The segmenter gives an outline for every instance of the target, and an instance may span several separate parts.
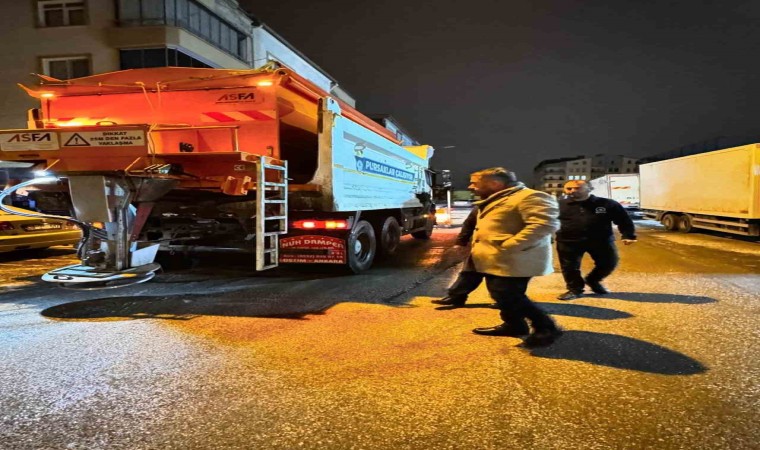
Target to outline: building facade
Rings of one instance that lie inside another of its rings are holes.
[[[560,158],[541,161],[534,169],[533,178],[534,178],[533,187],[535,189],[546,192],[558,197],[562,194],[564,184],[567,179],[567,162],[577,160],[583,158],[581,155],[576,157]]]
[[[26,111],[37,105],[15,83],[34,84],[38,81],[31,74],[36,73],[59,79],[75,78],[123,69],[170,66],[250,69],[260,67],[273,60],[291,68],[320,87],[354,106],[355,101],[335,80],[266,26],[242,10],[236,0],[24,0],[3,3],[2,26],[0,30],[0,50],[4,63],[0,70],[0,100],[3,106],[0,115],[0,128],[26,128]]]
[[[575,180],[583,180],[588,181],[608,174],[637,173],[637,159],[620,155],[613,155],[597,154],[592,156],[580,156],[547,160],[540,162],[534,169],[534,188],[551,194],[558,197],[563,193],[563,185],[568,181]]]

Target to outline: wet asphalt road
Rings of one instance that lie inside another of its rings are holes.
[[[37,281],[39,273],[73,261],[68,251],[49,250],[27,260],[0,254],[0,449],[48,449],[383,448],[583,449],[757,449],[760,438],[760,349],[760,245],[704,235],[673,235],[653,229],[642,231],[639,243],[621,249],[623,263],[607,284],[616,293],[563,302],[554,299],[564,288],[559,274],[534,279],[528,293],[568,331],[549,349],[521,349],[519,339],[475,336],[472,327],[495,325],[499,318],[482,286],[464,309],[438,310],[428,300],[442,295],[463,254],[452,246],[454,234],[445,231],[429,242],[404,241],[400,259],[384,262],[367,275],[347,276],[312,270],[251,276],[242,262],[221,258],[189,271],[168,272],[145,284],[116,290],[81,292],[63,290]]]

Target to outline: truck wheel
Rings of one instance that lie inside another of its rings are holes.
[[[687,214],[685,214],[679,218],[678,223],[678,231],[685,233],[689,233],[692,231],[693,227],[691,216]]]
[[[433,208],[429,214],[426,222],[425,229],[411,233],[412,237],[416,239],[425,240],[429,239],[432,235],[435,224],[435,213]]]
[[[376,252],[377,245],[374,230],[368,221],[360,220],[350,234],[347,241],[347,251],[348,267],[355,273],[359,273],[368,270],[372,265]]]
[[[666,214],[661,218],[661,222],[665,229],[669,231],[675,231],[678,227],[678,217],[673,214]]]
[[[400,241],[402,230],[396,218],[391,216],[385,219],[379,232],[380,235],[378,241],[378,253],[383,256],[393,255],[397,249]]]

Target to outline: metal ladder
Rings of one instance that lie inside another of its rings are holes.
[[[261,271],[276,267],[279,261],[278,236],[287,233],[287,223],[288,177],[287,162],[262,155],[257,163],[256,216],[256,235],[255,240],[256,270]]]

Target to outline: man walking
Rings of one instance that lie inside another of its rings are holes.
[[[628,245],[636,241],[635,229],[633,222],[623,207],[616,201],[591,195],[591,186],[584,181],[569,181],[563,186],[567,198],[560,201],[560,218],[561,226],[556,238],[558,255],[567,291],[556,298],[563,300],[572,300],[583,296],[584,285],[588,285],[593,292],[599,294],[610,293],[600,282],[613,272],[619,260],[612,229],[612,223],[616,224],[622,236],[624,245]],[[581,261],[586,252],[594,260],[595,266],[585,279],[581,275]]]
[[[499,167],[484,170],[471,175],[469,188],[483,200],[476,202],[479,210],[472,240],[471,259],[474,270],[485,278],[487,289],[499,308],[502,324],[492,327],[473,329],[476,334],[495,336],[520,336],[529,335],[525,340],[526,346],[543,346],[552,344],[562,333],[551,318],[533,303],[526,294],[529,281],[534,276],[552,273],[551,235],[559,228],[557,202],[548,194],[530,189],[516,179],[515,173]],[[526,318],[530,321],[533,329],[531,334]]]
[[[472,263],[470,255],[468,255],[463,267],[454,283],[448,289],[447,296],[441,299],[430,301],[434,304],[443,305],[449,308],[438,308],[440,309],[450,309],[463,307],[467,300],[470,293],[480,285],[484,278],[483,274],[476,272]],[[456,239],[455,245],[465,247],[469,245],[477,222],[478,208],[474,207],[466,218]]]

